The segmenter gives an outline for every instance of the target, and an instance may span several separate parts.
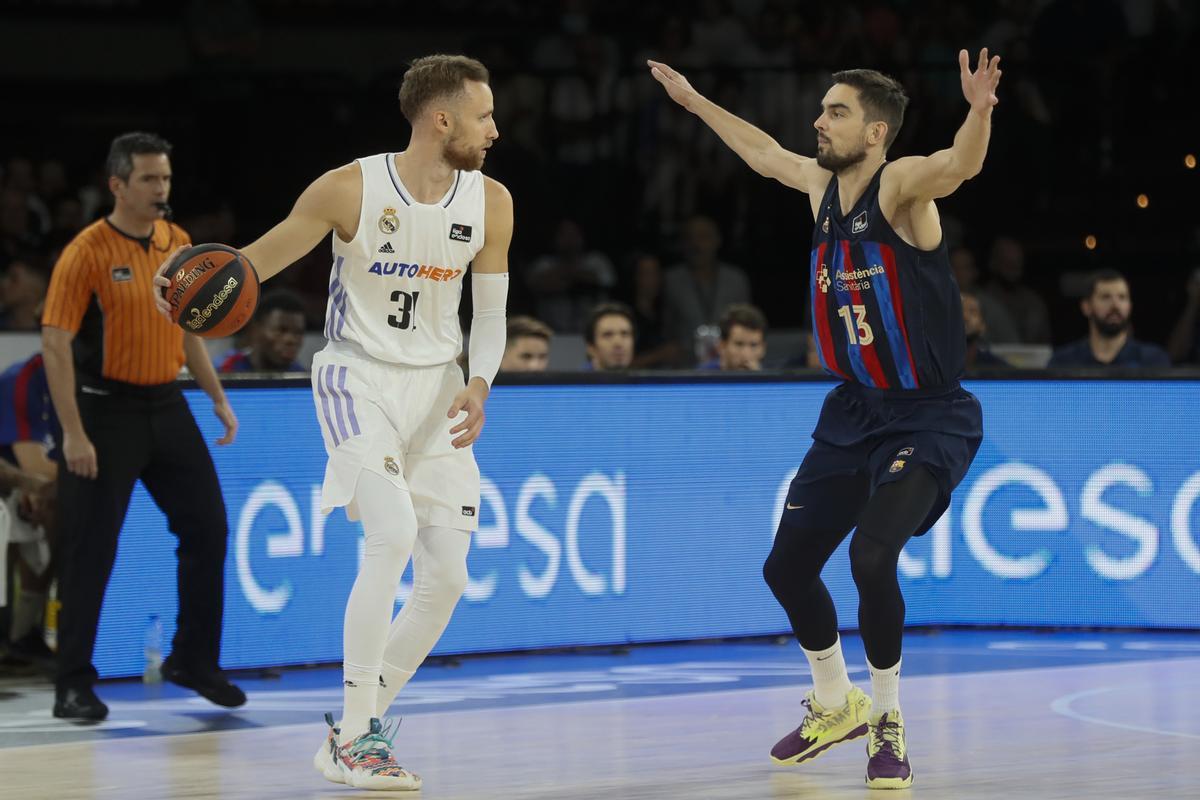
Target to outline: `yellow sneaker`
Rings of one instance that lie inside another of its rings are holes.
[[[781,765],[792,765],[813,759],[832,746],[864,736],[868,731],[868,717],[872,701],[858,687],[852,687],[848,693],[844,704],[838,707],[827,709],[818,704],[813,691],[807,692],[802,703],[807,708],[807,714],[798,728],[784,737],[772,748],[771,757],[774,762]]]
[[[883,714],[880,718],[869,722],[869,734],[867,750],[869,756],[866,779],[867,787],[874,789],[903,789],[912,785],[913,779],[911,767],[908,760],[903,719],[898,709]]]

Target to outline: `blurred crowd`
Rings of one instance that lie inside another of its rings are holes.
[[[913,99],[893,154],[927,153],[948,145],[964,112],[956,65],[957,49],[987,46],[1005,59],[1006,76],[985,172],[939,206],[955,269],[983,351],[1013,345],[1054,347],[1090,334],[1091,320],[1076,311],[1098,270],[1120,269],[1132,296],[1179,287],[1137,322],[1143,338],[1168,348],[1175,364],[1196,360],[1197,288],[1190,275],[1200,241],[1197,224],[1153,225],[1122,195],[1120,216],[1101,207],[1108,190],[1125,192],[1131,173],[1173,187],[1145,143],[1145,128],[1130,111],[1151,95],[1165,106],[1191,89],[1171,64],[1184,57],[1196,37],[1197,9],[1174,0],[1003,0],[991,3],[909,0],[856,0],[831,6],[778,0],[703,0],[693,3],[568,0],[534,4],[508,0],[446,0],[435,8],[406,7],[399,36],[439,31],[438,46],[479,56],[491,69],[501,138],[486,168],[512,190],[517,206],[509,313],[537,319],[554,334],[592,340],[596,310],[621,303],[630,324],[629,365],[639,369],[711,365],[726,332],[721,322],[733,308],[751,304],[773,330],[805,331],[810,216],[800,196],[753,173],[697,119],[670,103],[644,71],[649,55],[684,71],[701,91],[802,154],[813,152],[813,120],[833,68],[875,67],[900,77]],[[408,135],[393,98],[402,63],[382,67],[363,84],[316,56],[304,80],[280,81],[269,65],[273,31],[321,24],[331,43],[353,36],[355,24],[393,9],[377,0],[349,0],[334,7],[326,0],[223,0],[182,5],[168,22],[182,29],[186,64],[165,78],[168,96],[187,90],[197,106],[222,109],[245,124],[235,137],[213,137],[192,113],[147,97],[103,96],[104,115],[84,113],[93,99],[78,92],[83,131],[91,124],[96,141],[82,146],[41,128],[33,109],[0,154],[0,329],[36,331],[38,300],[60,249],[78,229],[106,211],[109,195],[98,155],[118,128],[151,127],[174,142],[176,220],[197,240],[247,244],[279,215],[299,187],[342,158],[402,146]],[[242,371],[262,364],[263,341],[283,339],[272,364],[294,362],[297,321],[310,333],[322,329],[330,256],[324,244],[271,284],[284,297],[217,365]],[[758,359],[770,366],[813,366],[814,356],[802,340]],[[145,17],[153,4],[121,0],[105,13]],[[299,112],[284,136],[272,136],[281,105]],[[1164,258],[1170,267],[1154,269],[1152,283],[1134,258]],[[1177,144],[1169,125],[1155,141],[1166,151]],[[1101,235],[1093,250],[1083,247],[1085,231]]]

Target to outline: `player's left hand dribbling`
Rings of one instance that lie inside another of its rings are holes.
[[[461,412],[466,411],[466,417],[449,430],[451,435],[461,434],[451,441],[456,449],[464,448],[474,443],[479,437],[485,421],[484,406],[487,391],[486,386],[481,379],[473,378],[466,388],[457,394],[446,416],[451,419],[457,417]]]

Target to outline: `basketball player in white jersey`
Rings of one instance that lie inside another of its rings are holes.
[[[419,789],[421,778],[398,765],[392,753],[392,729],[384,729],[379,720],[441,635],[467,582],[466,557],[479,506],[479,473],[471,450],[484,423],[484,404],[506,347],[507,253],[514,223],[509,191],[479,171],[497,135],[487,69],[474,59],[436,54],[416,60],[404,76],[399,95],[401,109],[413,128],[407,150],[363,158],[322,175],[302,193],[288,217],[243,250],[264,281],[305,255],[333,230],[333,260],[325,333],[328,345],[315,356],[312,367],[315,406],[329,458],[323,488],[323,512],[342,505],[351,519],[361,519],[366,539],[362,563],[344,614],[344,710],[338,727],[329,715],[330,736],[313,761],[327,779],[363,789]],[[457,311],[468,266],[472,271],[473,318],[469,351],[469,382],[455,362],[463,346]],[[390,619],[401,576],[411,556],[414,564],[414,590],[396,619]],[[167,286],[164,263],[157,283]]]

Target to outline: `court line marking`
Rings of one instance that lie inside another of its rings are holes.
[[[1074,702],[1083,698],[1130,688],[1134,685],[1119,685],[1082,691],[1060,697],[1051,702],[1050,708],[1053,712],[1074,720],[1131,731],[1183,738],[1200,740],[1200,734],[1165,730],[1115,721],[1092,716],[1076,711],[1071,707]]]

